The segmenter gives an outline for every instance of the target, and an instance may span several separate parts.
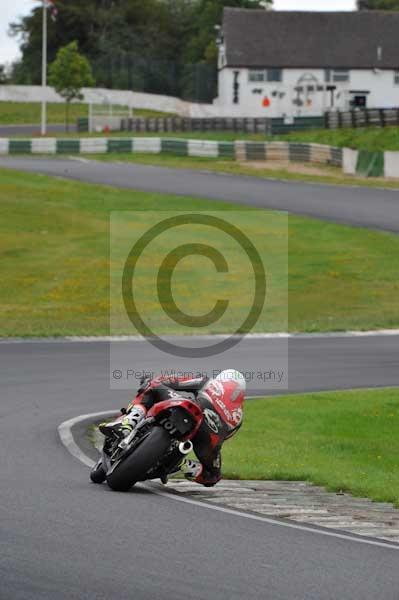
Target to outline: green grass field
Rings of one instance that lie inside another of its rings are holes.
[[[236,206],[202,200],[122,190],[43,176],[2,170],[0,174],[0,250],[2,258],[2,284],[0,288],[0,335],[5,336],[26,336],[82,334],[93,335],[109,333],[109,218],[111,210],[237,210]],[[399,238],[395,235],[342,226],[317,220],[291,216],[288,220],[288,299],[288,323],[290,331],[319,331],[399,327],[398,277]],[[273,285],[267,312],[258,322],[255,331],[275,331],[285,327],[287,318],[285,302],[279,302],[284,296],[284,279],[277,276],[272,280]],[[198,287],[195,268],[186,278],[188,264],[181,263],[182,271],[177,270],[177,285],[184,283],[184,309],[191,314],[204,314],[204,297],[194,292]],[[285,252],[286,216],[266,211],[270,216],[270,237],[281,238],[275,247],[282,261]],[[164,322],[162,313],[158,313],[149,305],[154,327],[160,331],[172,331]],[[205,263],[209,282],[214,274],[214,266]],[[218,290],[208,285],[210,297]]]
[[[399,506],[399,439],[397,433],[399,426],[399,389],[378,389],[292,395],[247,401],[245,409],[243,426],[239,433],[223,446],[224,474],[227,478],[242,479],[302,480],[325,486],[332,491],[346,490],[357,496],[365,496],[377,501],[389,501]]]
[[[39,124],[41,116],[41,103],[9,102],[0,101],[0,125],[12,125]],[[65,105],[61,103],[47,103],[47,119],[49,124],[63,124],[65,121]],[[70,123],[75,124],[77,119],[81,117],[88,117],[88,104],[73,103],[70,107]],[[167,116],[167,114],[161,112],[145,110],[138,110],[134,112],[138,116]]]

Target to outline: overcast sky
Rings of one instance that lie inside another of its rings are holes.
[[[0,0],[1,5],[0,28],[0,64],[11,61],[19,56],[17,40],[8,37],[7,32],[9,23],[18,17],[29,13],[33,6],[37,5],[39,0]],[[351,10],[355,9],[356,0],[274,0],[274,9],[279,10]]]

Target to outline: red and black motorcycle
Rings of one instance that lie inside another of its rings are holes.
[[[128,491],[136,482],[159,478],[166,484],[168,474],[176,472],[185,455],[192,451],[193,446],[191,440],[196,435],[203,419],[203,413],[200,407],[192,400],[183,398],[175,398],[157,403],[149,410],[145,419],[125,438],[106,439],[101,457],[90,473],[91,480],[95,483],[102,483],[106,480],[110,488],[116,491]]]

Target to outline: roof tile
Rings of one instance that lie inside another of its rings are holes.
[[[224,8],[223,31],[225,41],[227,66],[232,67],[327,68],[370,68],[393,69],[399,68],[399,12],[377,11],[343,12],[321,12],[273,11]],[[382,56],[378,57],[378,46]]]

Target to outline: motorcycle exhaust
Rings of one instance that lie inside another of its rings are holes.
[[[193,449],[193,445],[191,441],[187,440],[188,441],[182,442],[180,443],[178,447],[181,454],[185,455],[190,453]]]

